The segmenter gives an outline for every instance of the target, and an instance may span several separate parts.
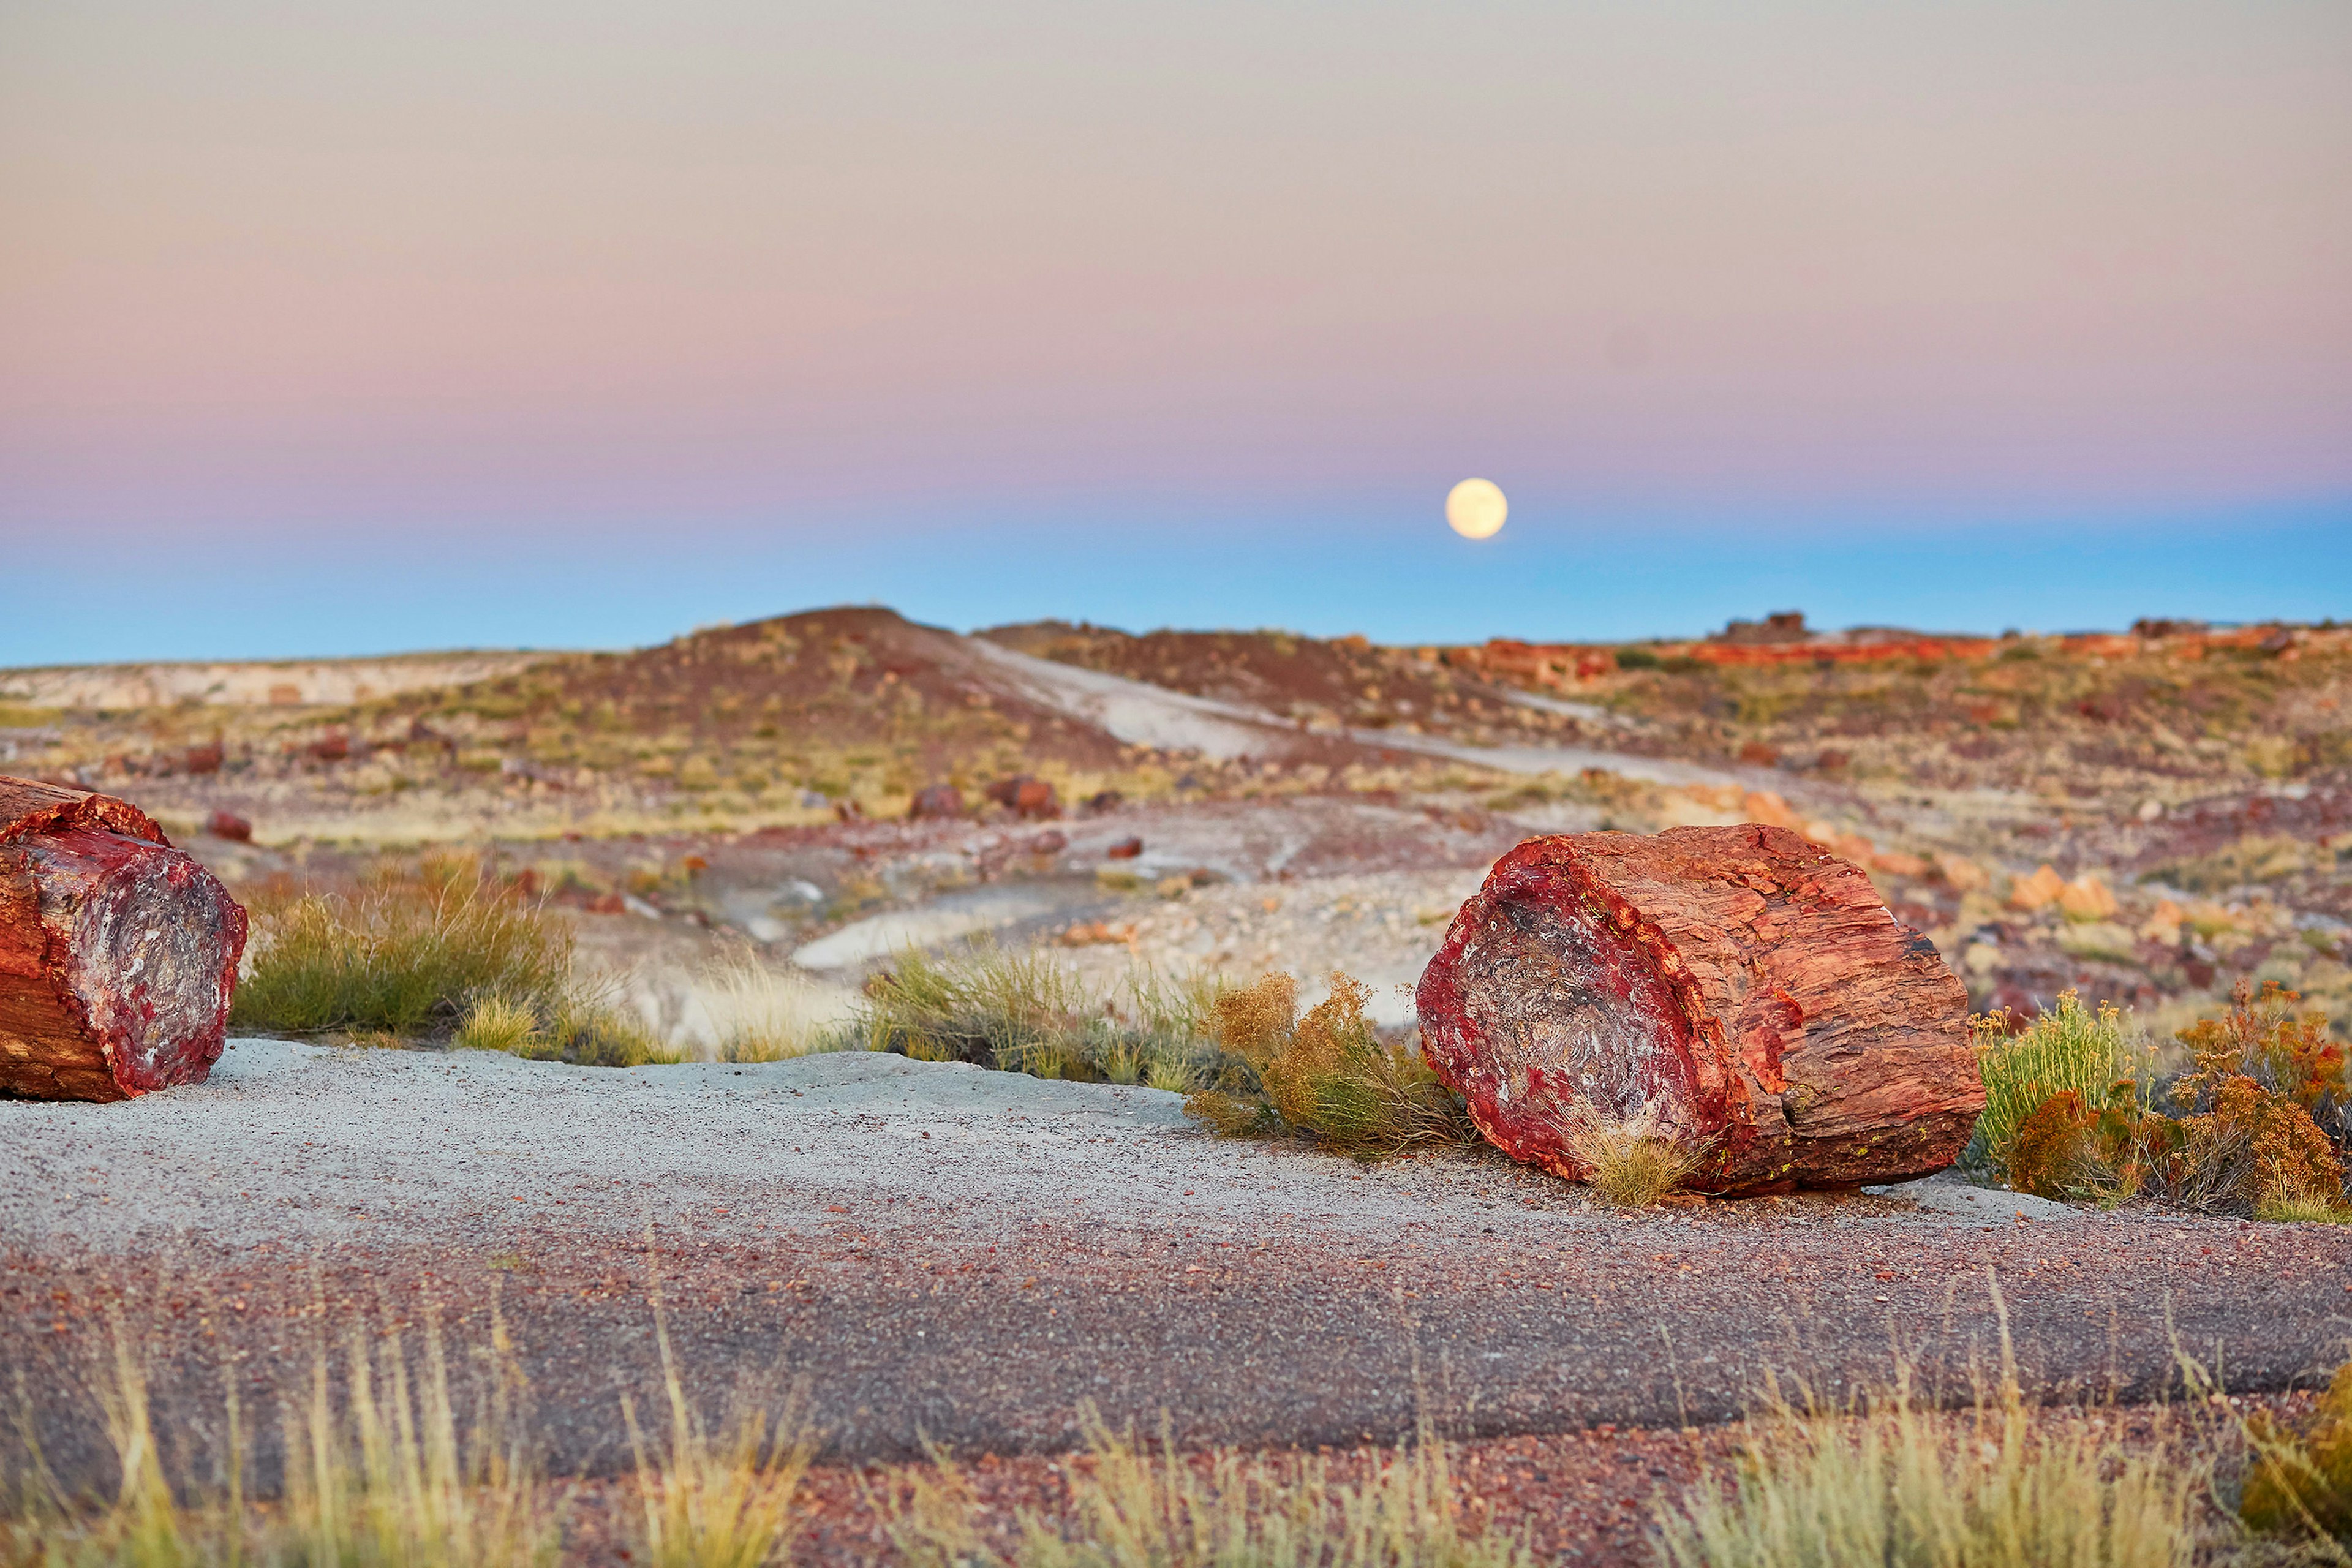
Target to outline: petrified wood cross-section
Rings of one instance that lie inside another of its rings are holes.
[[[1467,1101],[1477,1126],[1504,1151],[1572,1180],[1589,1175],[1569,1146],[1570,1133],[1584,1120],[1654,1122],[1660,1133],[1706,1152],[1689,1186],[1726,1194],[1847,1185],[1924,1174],[1952,1163],[1986,1101],[1968,1036],[1966,990],[1924,936],[1896,921],[1863,872],[1786,828],[1745,826],[1674,829],[1654,837],[1604,832],[1528,840],[1503,858],[1455,918],[1417,994],[1425,1058]]]
[[[121,800],[0,775],[0,1090],[34,1098],[112,1100],[205,1078],[224,1047],[228,1006],[248,928],[245,913],[214,876],[170,843],[152,820]]]

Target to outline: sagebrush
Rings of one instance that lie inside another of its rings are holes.
[[[1473,1142],[1477,1135],[1459,1098],[1406,1045],[1382,1040],[1363,1010],[1370,991],[1344,973],[1332,974],[1328,997],[1302,1016],[1297,1010],[1296,982],[1287,973],[1269,973],[1253,985],[1221,994],[1211,1008],[1215,1038],[1227,1058],[1216,1080],[1188,1099],[1187,1111],[1229,1135],[1303,1134],[1341,1150],[1368,1152]]]

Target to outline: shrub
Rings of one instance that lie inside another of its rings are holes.
[[[572,941],[569,929],[488,881],[470,857],[432,857],[415,872],[385,871],[355,896],[310,895],[263,919],[250,972],[236,992],[231,1017],[236,1025],[304,1033],[341,1029],[414,1036],[429,1027],[455,1025],[473,1002],[494,994],[533,1008],[552,1005],[569,984]]]
[[[1613,656],[1615,665],[1621,671],[1660,668],[1661,661],[1659,656],[1650,649],[1638,647],[1626,647],[1616,649]]]
[[[2181,1128],[2147,1107],[2139,1083],[2126,1079],[2110,1087],[2104,1105],[2087,1102],[2079,1091],[2070,1089],[2050,1098],[2028,1116],[2010,1142],[2003,1165],[2011,1187],[2050,1198],[2126,1198],[2172,1182],[2182,1139]]]
[[[2267,1533],[2294,1535],[2319,1533],[2344,1546],[2352,1546],[2352,1362],[2338,1369],[2323,1397],[2300,1431],[2282,1429],[2264,1414],[2257,1414],[2246,1423],[2250,1462],[2241,1494],[2241,1516],[2250,1528]]]
[[[2091,1012],[2070,989],[2026,1026],[2011,1032],[2010,1017],[2000,1012],[1970,1020],[1977,1058],[1988,1098],[1971,1142],[1971,1152],[2008,1173],[2015,1143],[2028,1119],[2058,1096],[2073,1093],[2079,1106],[2108,1107],[2116,1085],[2139,1081],[2142,1061],[2126,1037],[2120,1012],[2110,1005]]]
[[[2158,1114],[2150,1075],[2137,1071],[2115,1008],[2090,1015],[2070,991],[2021,1033],[2004,1037],[2000,1018],[1978,1020],[1979,1049],[1990,1101],[1974,1141],[2015,1188],[2052,1197],[2124,1197],[2146,1191],[2198,1209],[2270,1217],[2334,1218],[2343,1206],[2346,1163],[2320,1121],[2343,1131],[2347,1098],[2346,1051],[2327,1036],[2324,1017],[2291,1016],[2297,995],[2271,984],[2258,998],[2242,980],[2227,1014],[2179,1031],[2194,1064],[2172,1083],[2168,1097],[2179,1116]]]
[[[2202,1020],[2178,1033],[2196,1064],[2173,1085],[2172,1097],[2182,1110],[2179,1196],[2198,1206],[2246,1214],[2313,1201],[2332,1206],[2341,1201],[2346,1175],[2344,1163],[2314,1114],[2326,1114],[2340,1130],[2347,1087],[2344,1049],[2326,1037],[2325,1017],[2293,1018],[2297,994],[2270,982],[2257,999],[2242,978],[2233,990],[2231,1010],[2221,1018]]]
[[[1229,1059],[1216,1083],[1188,1099],[1187,1111],[1230,1136],[1291,1131],[1352,1152],[1393,1151],[1419,1145],[1468,1143],[1476,1134],[1460,1101],[1419,1057],[1402,1045],[1381,1042],[1362,1009],[1370,990],[1344,973],[1332,974],[1330,996],[1302,1016],[1297,1013],[1295,983],[1287,973],[1270,973],[1252,986],[1220,995],[1213,1005],[1214,1036]]]

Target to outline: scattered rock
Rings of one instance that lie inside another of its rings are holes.
[[[1106,852],[1107,858],[1112,859],[1132,859],[1139,857],[1143,848],[1143,840],[1139,837],[1130,837],[1110,845]]]
[[[1051,783],[1027,775],[1018,775],[991,784],[983,794],[987,799],[1008,809],[1017,816],[1028,820],[1051,820],[1063,815],[1058,796]]]
[[[1117,925],[1098,921],[1074,924],[1063,931],[1056,940],[1061,946],[1080,947],[1093,945],[1124,945],[1132,949],[1137,943],[1137,927],[1131,923]]]
[[[1964,1146],[1985,1099],[1967,1033],[1968,994],[1924,936],[1893,919],[1862,872],[1784,828],[1682,827],[1653,837],[1605,832],[1528,840],[1503,858],[1456,917],[1417,990],[1425,1056],[1466,1100],[1482,1131],[1506,1152],[1573,1180],[1589,1175],[1569,1139],[1591,1122],[1645,1123],[1704,1156],[1689,1184],[1705,1192],[1740,1193],[1892,1181],[1947,1168]]]
[[[2046,862],[2031,875],[2013,880],[2009,898],[2010,906],[2023,910],[2038,910],[2058,900],[2067,884]]]
[[[247,819],[224,810],[215,810],[207,819],[205,831],[213,837],[231,841],[251,843],[253,830],[251,823]]]
[[[965,804],[961,791],[952,784],[934,784],[917,791],[910,804],[907,817],[909,821],[958,819],[965,815]]]
[[[1049,857],[1058,855],[1067,848],[1068,841],[1066,835],[1059,830],[1048,830],[1033,836],[1024,846],[1030,854],[1041,857]]]

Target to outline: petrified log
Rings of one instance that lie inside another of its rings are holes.
[[[223,1049],[229,1003],[247,931],[247,914],[204,867],[174,848],[152,820],[121,800],[0,775],[0,1090],[35,1098],[111,1100],[205,1078]]]
[[[1861,870],[1783,827],[1676,828],[1654,837],[1603,832],[1528,840],[1497,861],[1479,893],[1463,906],[1417,988],[1425,1058],[1465,1099],[1476,1125],[1505,1152],[1575,1181],[1591,1174],[1569,1146],[1571,1134],[1592,1122],[1645,1122],[1704,1157],[1685,1185],[1725,1194],[1898,1180],[1948,1167],[1965,1145],[1986,1099],[1967,1032],[1966,990],[1925,936],[1897,921]]]

